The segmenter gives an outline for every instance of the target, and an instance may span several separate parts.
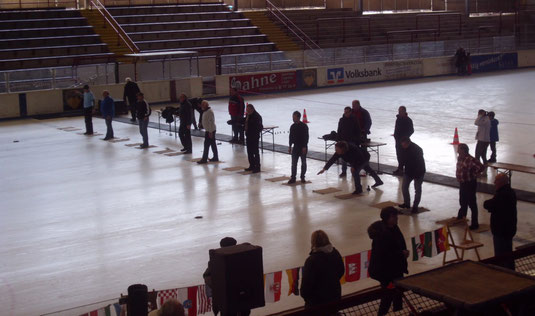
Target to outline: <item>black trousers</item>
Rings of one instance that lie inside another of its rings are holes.
[[[403,171],[404,165],[401,160],[401,149],[402,151],[401,143],[397,138],[395,141],[395,145],[396,153],[398,164],[398,169]]]
[[[236,140],[240,140],[240,141],[244,139],[244,128],[242,123],[243,117],[239,116],[231,116],[232,125],[233,139]]]
[[[377,315],[386,315],[388,312],[393,302],[393,310],[398,311],[402,309],[402,294],[398,289],[394,288],[387,288],[390,282],[386,283],[387,282],[381,282],[381,291],[382,289],[381,299]]]
[[[487,164],[487,158],[486,158],[488,146],[489,146],[489,142],[479,141],[478,139],[476,146],[475,153],[475,157],[478,161],[481,158],[482,163],[485,165]]]
[[[458,218],[462,218],[466,217],[468,207],[470,207],[472,214],[471,225],[478,225],[478,209],[476,196],[477,184],[477,180],[472,180],[472,181],[460,183],[459,192],[459,198],[460,208],[458,212]]]
[[[512,270],[515,270],[515,264],[513,256],[512,258],[513,244],[513,237],[508,237],[497,235],[493,235],[493,240],[494,250],[495,256],[506,256],[506,261],[499,265]]]
[[[254,170],[260,170],[260,165],[259,144],[259,136],[254,135],[256,136],[248,136],[246,139],[247,152],[249,163],[249,168],[253,169]]]
[[[135,105],[137,101],[135,96],[127,96],[128,101],[131,114],[132,120],[136,120],[136,107]]]
[[[208,160],[209,151],[211,147],[213,154],[213,158],[211,159],[218,160],[218,152],[216,143],[215,134],[216,133],[214,130],[213,134],[213,138],[210,138],[208,132],[205,132],[204,149],[202,158],[203,162]]]
[[[110,138],[114,138],[114,135],[112,125],[112,120],[111,116],[108,120],[108,118],[105,118],[105,122],[106,124],[107,130],[105,138],[109,139]]]
[[[491,140],[490,145],[491,151],[491,155],[490,159],[492,160],[496,160],[496,144],[495,140],[493,143]]]
[[[91,134],[93,133],[92,116],[93,111],[93,107],[86,107],[88,108],[84,108],[84,115],[85,119],[86,133],[90,133]]]
[[[192,145],[191,130],[187,128],[187,126],[188,125],[180,123],[178,132],[180,140],[185,150],[190,151],[192,150]]]
[[[298,148],[294,146],[292,149],[291,158],[292,156],[291,176],[292,180],[296,178],[297,170],[297,164],[299,159],[301,159],[301,173],[300,175],[301,179],[305,179],[305,175],[307,170],[307,166],[306,159],[307,152],[303,153],[303,147]]]

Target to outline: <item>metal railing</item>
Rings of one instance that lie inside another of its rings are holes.
[[[279,9],[271,2],[268,0],[266,0],[266,8],[268,13],[275,19],[282,23],[286,28],[288,30],[294,34],[301,43],[303,43],[304,47],[309,49],[315,52],[318,56],[322,55],[317,51],[321,51],[321,48],[304,32]]]
[[[121,40],[125,44],[132,53],[139,53],[140,51],[136,44],[134,43],[128,35],[100,1],[98,0],[91,0],[91,8],[95,7],[105,20],[105,28],[107,24],[112,28],[117,35],[117,44],[120,45]]]
[[[416,17],[416,27],[415,27],[418,31],[419,27],[419,18],[428,17],[437,17],[437,25],[438,35],[440,35],[441,29],[441,17],[448,16],[458,16],[459,20],[459,33],[457,34],[461,35],[462,33],[462,14],[458,13],[438,13],[434,14],[417,14]],[[500,22],[501,24],[501,20],[500,18]]]
[[[346,38],[346,20],[351,20],[356,21],[365,20],[367,21],[368,35],[368,40],[371,40],[371,18],[369,17],[341,17],[339,18],[317,18],[316,21],[316,42],[319,46],[320,23],[321,22],[331,21],[334,22],[342,22],[342,42],[345,42]]]
[[[15,9],[38,8],[74,8],[79,9],[79,1],[77,0],[33,0],[29,1],[23,0],[13,1],[0,1],[0,9]]]

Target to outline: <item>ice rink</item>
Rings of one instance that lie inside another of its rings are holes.
[[[336,165],[320,177],[315,174],[324,166],[322,161],[309,160],[307,178],[313,183],[292,187],[270,182],[265,179],[290,174],[290,155],[265,150],[262,156],[262,174],[242,175],[224,168],[248,165],[245,147],[222,142],[219,146],[221,163],[202,166],[187,160],[202,156],[202,139],[194,136],[193,155],[169,157],[155,152],[166,148],[181,149],[180,142],[168,134],[149,128],[149,143],[158,147],[142,150],[124,145],[142,141],[137,126],[114,121],[115,136],[131,138],[126,142],[112,143],[101,140],[102,136],[90,137],[57,129],[70,126],[84,129],[83,117],[41,120],[29,119],[0,122],[0,200],[0,304],[8,315],[38,315],[116,298],[135,282],[158,290],[203,284],[202,274],[206,267],[209,249],[218,247],[220,238],[228,236],[263,247],[264,272],[274,272],[303,265],[310,249],[310,233],[323,228],[343,256],[371,249],[371,242],[366,233],[367,226],[379,219],[379,209],[371,205],[387,201],[401,202],[400,178],[385,174],[381,175],[385,185],[351,200],[338,200],[333,194],[321,195],[312,191],[333,186],[345,193],[353,191],[352,178],[339,179]],[[323,152],[323,141],[316,138],[335,129],[344,107],[358,98],[373,118],[371,139],[389,144],[381,148],[381,164],[397,165],[392,136],[397,108],[405,104],[416,128],[413,141],[423,147],[428,171],[454,177],[456,159],[451,141],[457,126],[461,142],[469,143],[472,154],[475,147],[475,120],[478,108],[494,111],[499,122],[498,161],[535,167],[535,136],[535,70],[528,69],[462,77],[446,77],[338,87],[244,98],[255,105],[267,125],[279,125],[276,144],[287,145],[292,111],[306,109],[310,123],[310,150]],[[424,182],[421,206],[431,211],[411,216],[399,216],[399,225],[409,245],[412,236],[441,227],[435,221],[457,215],[458,189]],[[535,241],[535,217],[532,203],[518,202],[519,220],[515,246]],[[282,300],[254,311],[253,315],[263,315],[303,305],[303,299],[287,295],[287,281],[283,270]],[[218,133],[230,135],[226,98],[209,101],[216,113]],[[411,274],[442,265],[442,256],[408,263]],[[534,192],[533,175],[513,175],[513,188]],[[485,232],[474,237],[486,245],[481,250],[482,257],[493,256],[492,234]],[[343,285],[344,294],[376,285],[375,281],[369,279]],[[490,195],[478,194],[480,223],[489,223],[489,216],[482,204]],[[95,131],[105,132],[103,119],[94,118]],[[90,309],[65,310],[64,315],[77,315]],[[491,183],[495,173],[489,170],[486,181]],[[363,184],[374,183],[372,178],[363,178]],[[457,228],[452,231],[457,236],[463,232]],[[150,121],[158,121],[155,111]],[[466,257],[474,259],[475,255],[469,252]]]

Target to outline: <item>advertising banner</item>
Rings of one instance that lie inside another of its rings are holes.
[[[387,80],[393,80],[407,78],[423,77],[423,60],[408,60],[406,61],[398,61],[379,63],[354,65],[350,65],[339,67],[327,68],[327,85],[335,85],[353,83],[378,81]]]
[[[503,54],[477,55],[471,57],[472,72],[482,72],[499,70],[508,69],[513,69],[518,67],[518,53],[505,53]]]
[[[237,76],[230,76],[229,79],[230,87],[235,87],[245,94],[250,93],[259,93],[281,91],[295,90],[297,87],[297,71],[289,71],[287,72],[268,73],[260,74],[256,74]]]
[[[297,70],[297,80],[298,78],[297,87],[299,89],[305,89],[316,88],[317,86],[317,69],[313,68],[315,69],[311,69]]]

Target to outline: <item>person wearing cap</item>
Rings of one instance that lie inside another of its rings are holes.
[[[92,135],[93,133],[92,116],[94,108],[95,102],[95,98],[88,85],[85,85],[83,88],[84,93],[83,94],[83,106],[85,121],[86,133],[85,131],[84,135]]]
[[[393,281],[396,279],[402,278],[404,274],[408,274],[408,266],[407,259],[409,255],[406,245],[404,236],[398,226],[398,212],[396,208],[392,207],[386,207],[381,210],[380,216],[381,220],[375,222],[369,226],[367,231],[372,243],[371,255],[369,265],[369,274],[371,278],[380,282],[382,291],[381,299],[377,315],[386,315],[393,302],[393,310],[398,311],[402,309],[402,296],[400,291],[394,288]]]
[[[208,265],[204,273],[203,274],[203,278],[205,282],[206,295],[210,298],[212,297],[212,290],[213,286],[212,282],[211,273],[212,268],[211,265],[211,261],[208,261]],[[220,247],[222,248],[229,247],[237,245],[237,240],[231,237],[225,237],[220,240]],[[216,315],[220,312],[219,311],[215,305],[212,305],[212,308],[215,316]]]
[[[511,255],[513,248],[513,237],[515,236],[517,228],[517,200],[515,191],[511,187],[508,176],[504,173],[500,173],[495,178],[495,193],[493,198],[485,201],[483,205],[491,214],[490,223],[493,240],[494,250],[495,256],[506,256],[507,258],[502,266],[514,270],[515,266],[514,260]]]
[[[467,145],[463,143],[458,145],[458,158],[456,168],[456,177],[459,184],[459,198],[460,208],[458,212],[457,219],[461,219],[466,217],[468,207],[470,207],[472,214],[470,229],[474,230],[479,228],[478,219],[478,210],[476,193],[477,191],[477,176],[484,170],[484,166],[475,158],[469,155],[469,149]]]
[[[128,77],[126,78],[125,79],[125,85],[123,94],[123,98],[124,102],[127,102],[131,112],[131,122],[135,122],[136,120],[136,109],[137,95],[140,91],[140,90],[137,84]]]
[[[107,129],[106,135],[104,139],[105,140],[113,139],[114,137],[113,129],[112,124],[113,117],[115,116],[115,106],[114,101],[109,95],[109,91],[105,90],[102,92],[103,99],[101,102],[100,111],[102,116],[105,120],[106,125]]]

